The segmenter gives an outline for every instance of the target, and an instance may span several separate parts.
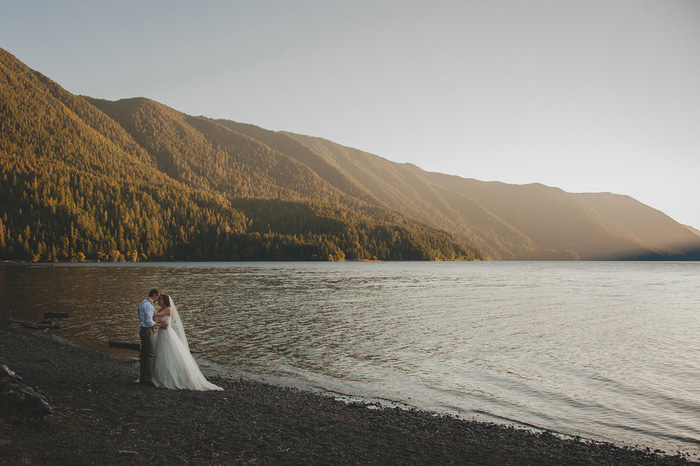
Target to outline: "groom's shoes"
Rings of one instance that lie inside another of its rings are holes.
[[[140,384],[146,386],[155,387],[155,386],[152,381],[141,381]]]

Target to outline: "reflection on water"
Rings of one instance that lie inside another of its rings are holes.
[[[39,321],[45,311],[70,312],[63,335],[88,347],[123,357],[136,357],[136,352],[106,347],[109,340],[138,342],[137,306],[153,286],[172,296],[185,323],[192,349],[203,352],[197,358],[239,374],[254,374],[358,396],[399,401],[426,409],[489,420],[516,422],[596,439],[640,444],[671,451],[700,452],[700,406],[698,316],[700,263],[170,263],[166,264],[112,264],[37,266],[0,265],[0,318]]]

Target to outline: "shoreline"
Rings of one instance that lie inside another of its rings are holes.
[[[621,465],[666,464],[670,465],[693,464],[688,458],[559,436],[550,432],[533,432],[503,425],[469,420],[417,410],[338,400],[331,396],[248,379],[207,374],[208,379],[224,388],[224,392],[189,392],[143,387],[132,382],[138,377],[138,363],[133,360],[122,360],[77,346],[46,335],[16,328],[6,322],[0,324],[0,364],[6,365],[47,398],[54,412],[42,419],[19,419],[0,415],[0,457],[9,464],[421,464],[612,464]]]

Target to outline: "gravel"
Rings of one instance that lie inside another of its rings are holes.
[[[209,380],[225,388],[224,392],[191,392],[143,387],[133,382],[138,376],[138,362],[121,360],[59,341],[46,332],[26,331],[8,323],[0,323],[0,363],[7,366],[48,400],[53,413],[38,419],[0,412],[0,464],[72,465],[149,464],[223,464],[401,464],[608,465],[669,465],[692,464],[687,458],[558,436],[547,432],[538,433],[507,426],[465,420],[419,411],[343,402],[328,396],[247,380],[210,376]]]

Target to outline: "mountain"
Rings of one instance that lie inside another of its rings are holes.
[[[294,259],[469,260],[473,259],[526,260],[700,259],[700,236],[661,213],[629,197],[607,193],[575,194],[538,184],[519,186],[427,172],[413,165],[395,163],[374,155],[315,137],[268,130],[247,124],[187,115],[144,97],[113,101],[73,95],[0,48],[0,209],[0,259],[41,260],[271,260]]]
[[[482,255],[445,232],[417,222],[378,203],[349,184],[333,186],[308,167],[254,139],[204,119],[191,117],[144,98],[110,102],[74,96],[40,73],[34,72],[4,50],[0,54],[0,260],[248,260],[377,259],[390,260],[481,259]]]
[[[411,164],[398,164],[359,150],[342,146],[320,138],[266,130],[250,125],[226,121],[217,121],[222,125],[261,141],[316,170],[343,174],[373,197],[392,209],[426,224],[447,231],[496,260],[638,260],[643,259],[700,260],[700,240],[686,228],[662,213],[627,196],[607,193],[574,194],[540,184],[520,185],[481,181],[425,171]]]
[[[463,197],[456,205],[476,204],[502,221],[489,231],[492,241],[488,236],[472,243],[478,247],[483,244],[486,250],[488,243],[497,246],[487,251],[503,258],[526,259],[557,259],[568,256],[573,259],[591,260],[668,259],[698,259],[700,250],[700,244],[692,233],[666,215],[627,196],[605,193],[571,194],[558,189],[536,184],[522,186],[462,179],[439,174],[428,174],[412,166],[411,171],[421,174],[439,186]],[[520,244],[520,248],[507,247],[513,229],[529,240]]]

